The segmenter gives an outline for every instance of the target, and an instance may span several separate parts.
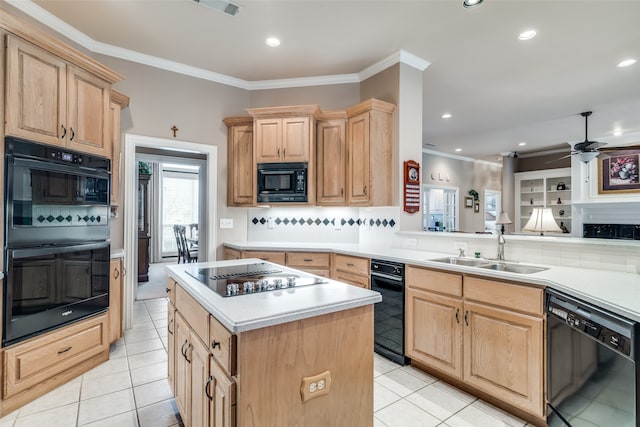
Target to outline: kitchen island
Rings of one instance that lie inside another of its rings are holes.
[[[261,260],[249,259],[191,264],[179,264],[168,267],[169,279],[167,290],[169,298],[169,381],[185,426],[284,426],[373,425],[373,304],[381,300],[379,293],[327,279],[317,283],[234,296],[224,296],[217,293],[214,287],[203,284],[196,273],[200,269],[252,265]],[[283,276],[313,277],[301,272],[266,262],[267,267],[280,269]]]

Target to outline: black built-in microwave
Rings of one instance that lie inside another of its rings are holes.
[[[257,166],[257,186],[258,190],[257,199],[257,203],[281,203],[288,202],[303,203],[308,201],[307,193],[308,187],[307,183],[308,169],[308,164],[305,162],[291,162],[289,163],[259,163]]]

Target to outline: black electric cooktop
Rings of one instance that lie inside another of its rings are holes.
[[[302,274],[286,273],[282,270],[266,263],[254,263],[243,265],[185,269],[185,272],[217,293],[225,297],[245,295],[322,283],[327,283],[321,278]]]

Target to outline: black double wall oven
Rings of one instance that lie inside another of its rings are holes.
[[[3,287],[3,319],[2,346],[9,345],[72,322],[107,310],[109,302],[110,220],[110,160],[100,157],[40,144],[7,136],[5,140],[5,157],[4,256],[5,276]]]

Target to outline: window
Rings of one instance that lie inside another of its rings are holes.
[[[501,211],[501,192],[492,190],[488,190],[484,189],[484,230],[489,231],[493,233],[497,232],[498,228],[496,222],[498,218]]]
[[[426,185],[423,188],[423,231],[454,231],[458,229],[458,188],[452,187],[441,187]]]
[[[161,191],[162,233],[161,239],[162,245],[162,256],[174,256],[177,252],[176,242],[173,230],[173,224],[187,225],[192,224],[198,224],[199,202],[199,177],[200,167],[192,165],[161,163]]]

